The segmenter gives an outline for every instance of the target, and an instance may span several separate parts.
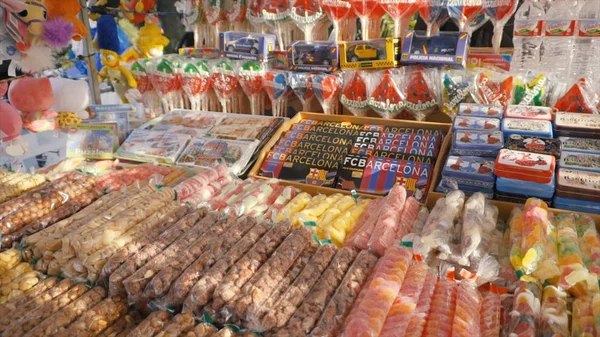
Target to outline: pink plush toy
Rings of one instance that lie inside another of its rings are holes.
[[[0,101],[0,140],[3,142],[7,142],[19,136],[23,125],[19,112],[11,105],[1,100]],[[8,82],[0,83],[0,97],[2,97],[6,94],[8,87]]]
[[[54,97],[51,84],[48,78],[42,78],[38,79],[31,77],[25,77],[12,82],[8,91],[8,96],[11,103],[17,110],[21,111],[25,128],[33,132],[39,132],[56,129],[56,112],[48,111],[54,105]]]

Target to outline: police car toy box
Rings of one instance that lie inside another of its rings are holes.
[[[461,32],[443,32],[435,36],[428,36],[423,32],[419,31],[407,30],[404,36],[404,43],[402,47],[401,62],[409,64],[414,63],[457,66],[465,67],[469,43],[469,37],[467,33]]]
[[[325,41],[317,41],[313,42],[301,41],[297,41],[287,47],[288,59],[290,70],[332,72],[339,69],[339,51],[338,46],[335,42]]]
[[[269,60],[273,58],[275,49],[276,39],[275,35],[271,34],[265,34],[242,32],[236,32],[231,31],[220,33],[220,45],[221,55],[232,59],[253,60],[261,62]]]
[[[369,69],[392,68],[398,66],[399,56],[399,39],[395,38],[383,38],[364,41],[349,41],[340,43],[340,67],[342,70],[357,69]]]

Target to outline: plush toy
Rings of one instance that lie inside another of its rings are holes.
[[[0,6],[4,7],[5,8],[10,12],[14,13],[18,13],[27,9],[27,4],[21,1],[17,0],[0,0]]]
[[[57,120],[59,127],[77,124],[81,124],[82,120],[90,117],[86,110],[90,102],[88,81],[67,79],[61,78],[51,78],[50,80],[54,96],[54,103],[53,110],[58,113]]]
[[[22,120],[20,115],[16,108],[9,104],[4,101],[0,100],[0,140],[3,142],[7,142],[19,136],[21,130],[23,126]],[[8,82],[4,82],[0,84],[0,97],[4,97],[8,89]]]
[[[44,0],[26,0],[27,8],[26,10],[16,13],[26,25],[29,32],[32,36],[37,37],[43,33],[44,29],[44,24],[47,19],[47,10]]]
[[[80,10],[80,5],[78,0],[46,0],[46,4],[48,12],[49,19],[58,18],[59,17],[72,24],[74,30],[72,33],[72,39],[76,41],[81,41],[82,38],[87,37],[89,33],[82,22],[80,21],[78,17]],[[46,31],[50,31],[49,27],[46,27]]]
[[[88,4],[90,8],[90,13],[89,18],[94,21],[96,21],[103,15],[108,14],[108,9],[120,9],[120,0],[89,0]]]
[[[125,13],[125,15],[132,23],[136,24],[140,24],[144,22],[148,11],[152,10],[156,5],[156,0],[121,0],[121,6],[124,10],[131,11],[135,11],[135,13]]]
[[[124,103],[128,103],[125,93],[131,88],[137,88],[137,83],[129,70],[120,64],[120,57],[118,53],[118,36],[117,25],[113,16],[105,15],[98,20],[98,36],[97,41],[104,67],[99,74],[99,80],[101,81],[107,78],[110,80],[117,93],[121,98]]]
[[[169,39],[164,36],[160,28],[154,23],[146,22],[140,30],[137,38],[135,42],[135,46],[128,49],[121,57],[122,61],[129,63],[141,58],[151,58],[163,56],[164,49],[169,43]]]
[[[25,77],[16,80],[11,83],[8,92],[8,96],[11,103],[17,110],[21,111],[23,120],[23,126],[27,129],[33,132],[39,132],[56,129],[56,113],[50,110],[54,103],[54,97],[51,84],[48,78],[41,78]]]

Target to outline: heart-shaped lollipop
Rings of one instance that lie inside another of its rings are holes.
[[[447,0],[420,0],[420,4],[419,13],[424,22],[427,24],[427,36],[431,36],[439,31],[439,27],[447,21],[449,17],[447,5]]]
[[[446,0],[449,2],[447,4],[449,15],[457,24],[459,28],[459,31],[464,32],[473,33],[469,30],[471,25],[476,22],[479,17],[484,13],[483,6],[483,0]]]
[[[339,101],[338,96],[341,87],[342,81],[338,74],[313,74],[312,79],[315,95],[321,104],[325,114],[331,114],[337,111],[337,106]]]
[[[184,90],[189,97],[198,96],[204,95],[209,89],[211,84],[210,79],[210,74],[209,70],[208,65],[205,60],[199,60],[199,61],[186,64],[183,69],[183,73],[181,75],[182,86]]]
[[[212,85],[216,93],[222,104],[224,111],[222,112],[228,112],[227,110],[226,103],[238,87],[239,83],[231,61],[227,59],[222,59],[212,67],[211,80],[212,78]]]
[[[272,103],[273,113],[274,116],[287,116],[287,96],[289,85],[287,76],[287,72],[275,70],[271,70],[266,73],[264,77],[263,84],[264,88]]]
[[[314,96],[314,92],[312,84],[312,78],[309,73],[291,72],[288,73],[289,83],[291,88],[294,92],[303,105],[303,111],[309,111],[309,104],[311,100]]]

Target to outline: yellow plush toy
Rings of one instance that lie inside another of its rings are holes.
[[[17,13],[17,14],[23,21],[27,26],[29,33],[30,34],[35,37],[40,36],[43,32],[44,28],[44,24],[47,19],[47,10],[44,0],[29,0],[24,2],[27,4],[27,10]]]
[[[132,62],[141,58],[151,58],[163,56],[164,49],[169,43],[169,39],[164,36],[160,28],[154,23],[146,22],[139,32],[137,40],[135,41],[135,45],[125,51],[121,57],[121,60],[125,62]]]
[[[57,118],[57,122],[60,127],[62,127],[81,124],[83,120],[79,118],[75,112],[59,112]]]

